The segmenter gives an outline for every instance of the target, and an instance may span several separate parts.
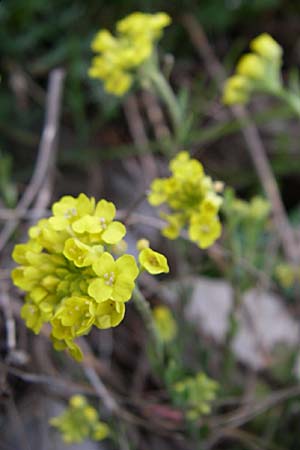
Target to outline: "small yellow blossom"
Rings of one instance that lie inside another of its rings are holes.
[[[172,341],[176,337],[177,331],[177,325],[171,312],[169,308],[165,306],[161,305],[153,308],[153,316],[156,327],[160,338],[163,342],[167,343]]]
[[[245,103],[249,100],[249,96],[250,86],[249,81],[244,77],[240,75],[234,75],[227,79],[224,85],[223,96],[223,103],[229,105],[239,103]]]
[[[199,247],[204,249],[209,247],[220,237],[222,229],[219,219],[215,216],[204,214],[199,214],[195,213],[191,218],[190,222],[189,231],[188,229],[190,239],[198,243]]]
[[[259,80],[264,78],[266,70],[266,66],[262,57],[258,56],[259,55],[249,53],[243,56],[239,61],[236,68],[237,73],[242,76],[246,78],[255,79]]]
[[[255,52],[265,58],[272,60],[280,60],[282,56],[282,47],[267,33],[263,33],[254,39],[250,42],[250,46],[251,50]]]
[[[112,299],[118,302],[125,302],[129,300],[132,294],[134,287],[134,282],[139,272],[134,257],[130,255],[123,255],[115,261],[112,255],[105,251],[93,265],[93,269],[97,277],[89,283],[88,294],[98,302],[107,301],[105,300]]]
[[[150,248],[144,248],[139,254],[139,261],[143,269],[144,269],[150,273],[151,274],[169,273],[169,268],[167,260],[165,256],[158,252],[154,251]]]

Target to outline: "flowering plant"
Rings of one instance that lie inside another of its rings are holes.
[[[77,198],[66,196],[52,206],[53,215],[49,218],[41,220],[29,230],[29,242],[15,246],[12,257],[20,265],[12,271],[12,278],[15,285],[27,292],[21,314],[27,326],[38,334],[44,322],[51,324],[51,336],[55,349],[60,350],[67,348],[73,357],[80,360],[82,356],[80,349],[74,341],[75,338],[89,333],[92,326],[103,329],[117,326],[124,318],[126,302],[131,298],[135,285],[135,281],[142,268],[154,274],[168,272],[169,268],[165,257],[149,248],[146,255],[140,254],[141,265],[140,269],[133,255],[125,254],[116,259],[112,254],[115,245],[121,242],[126,232],[125,226],[114,219],[116,211],[114,204],[102,199],[95,205],[95,198],[89,198],[81,193]]]
[[[220,182],[214,183],[210,177],[205,174],[202,164],[197,159],[191,159],[187,151],[182,151],[170,162],[169,166],[172,176],[167,178],[160,178],[156,179],[152,182],[148,198],[149,203],[155,207],[164,203],[168,206],[170,213],[161,212],[160,215],[167,222],[167,226],[163,230],[162,234],[170,239],[176,239],[179,235],[181,230],[186,226],[188,227],[188,234],[191,240],[197,243],[200,248],[206,248],[212,245],[221,233],[221,226],[218,215],[219,209],[222,203],[222,197],[218,195],[223,186]]]
[[[105,29],[98,32],[95,37],[92,43],[92,50],[98,54],[93,58],[89,73],[90,77],[99,79],[104,81],[104,87],[106,91],[117,96],[123,96],[130,89],[137,71],[152,55],[156,41],[160,38],[163,28],[170,24],[171,20],[169,16],[165,13],[148,14],[139,12],[135,12],[116,23],[117,36],[113,36],[109,31]]]
[[[62,433],[63,441],[69,444],[74,443],[80,443],[89,438],[98,441],[105,439],[109,436],[109,427],[103,422],[99,420],[99,416],[97,411],[95,408],[88,404],[86,398],[81,395],[75,395],[70,399],[68,408],[59,416],[54,417],[50,420],[50,424],[58,429]]]

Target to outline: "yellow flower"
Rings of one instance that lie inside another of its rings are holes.
[[[177,325],[169,308],[165,306],[161,305],[153,308],[153,316],[158,333],[162,341],[167,343],[171,341],[176,337],[177,331]]]
[[[160,36],[162,29],[169,25],[171,22],[171,18],[165,13],[148,14],[139,12],[135,12],[121,20],[117,22],[116,28],[119,33],[139,37],[148,34],[152,39],[157,38]]]
[[[123,320],[125,313],[125,307],[124,303],[118,302],[110,299],[93,305],[92,310],[94,314],[95,318],[94,324],[97,328],[101,329],[105,329],[117,326]]]
[[[213,244],[217,238],[219,238],[221,234],[221,225],[217,217],[203,214],[196,214],[191,217],[190,224],[188,232],[191,240],[197,242],[200,248],[204,249],[207,248]]]
[[[112,255],[106,252],[105,251],[93,265],[93,269],[97,277],[89,284],[88,291],[89,295],[98,302],[106,301],[106,300],[111,299],[118,302],[125,302],[129,300],[132,294],[135,279],[139,272],[134,257],[130,255],[123,255],[115,261]]]
[[[275,271],[276,278],[278,279],[279,284],[283,287],[287,289],[291,288],[294,284],[297,278],[295,271],[295,268],[291,265],[287,263],[281,263],[276,266]]]
[[[190,376],[174,384],[175,402],[186,410],[186,415],[189,420],[195,420],[204,415],[211,413],[211,404],[215,399],[219,386],[217,382],[210,378],[204,372],[199,372],[194,377]]]
[[[263,79],[266,73],[266,66],[263,58],[255,54],[250,53],[243,56],[238,63],[236,69],[237,73],[245,78],[256,79],[256,80]]]
[[[41,220],[29,230],[30,238],[27,243],[16,245],[12,255],[18,266],[13,269],[11,276],[15,285],[26,292],[21,314],[28,328],[32,329],[34,333],[39,333],[44,323],[49,323],[51,327],[51,339],[56,350],[68,350],[72,357],[78,360],[82,359],[82,353],[75,341],[77,337],[87,334],[93,326],[103,329],[117,326],[123,320],[125,313],[125,304],[131,297],[139,271],[135,258],[126,253],[115,260],[110,252],[118,252],[117,247],[121,245],[124,254],[126,244],[122,239],[127,231],[122,223],[114,221],[116,209],[114,204],[103,199],[96,204],[94,199],[81,194],[76,198],[67,195],[53,205],[53,214],[50,218]]]
[[[218,186],[214,183],[210,177],[206,176],[202,165],[198,160],[191,158],[187,151],[183,151],[170,161],[169,167],[172,174],[169,178],[156,179],[152,182],[150,191],[148,195],[148,200],[151,205],[155,206],[166,203],[170,211],[167,213],[164,211],[159,214],[167,223],[166,227],[162,230],[162,234],[170,239],[174,239],[178,237],[182,229],[187,226],[191,229],[191,221],[195,223],[195,217],[201,215],[207,217],[210,229],[210,238],[206,237],[206,242],[210,242],[209,246],[219,237],[221,229],[220,223],[217,216],[222,202],[222,198],[217,193]],[[197,229],[198,236],[195,240],[201,248],[206,248],[207,244],[203,244],[204,239],[203,235],[199,240],[199,226]],[[196,231],[194,225],[190,235],[195,236]]]
[[[97,33],[91,45],[92,49],[99,55],[92,59],[92,64],[88,72],[90,77],[101,79],[104,83],[104,87],[106,91],[117,96],[123,96],[130,88],[133,83],[135,73],[142,64],[151,57],[155,43],[159,38],[163,28],[167,26],[171,21],[168,15],[164,13],[150,14],[135,12],[116,23],[117,35],[115,38],[108,30],[102,30]]]
[[[63,440],[67,443],[82,443],[85,439],[102,440],[109,436],[109,427],[105,423],[100,421],[98,413],[96,409],[90,405],[84,397],[80,395],[71,397],[68,408],[59,416],[50,419],[50,424],[58,429],[62,434]]]
[[[268,33],[264,33],[253,39],[250,43],[250,48],[255,52],[265,58],[272,60],[280,60],[282,56],[282,48]]]
[[[282,50],[276,41],[269,34],[265,33],[251,41],[250,46],[253,53],[249,53],[242,56],[237,65],[236,69],[236,73],[225,82],[223,93],[223,102],[229,105],[248,102],[251,92],[271,91],[273,94],[280,90],[281,86],[281,80],[279,71],[281,62]]]
[[[171,240],[176,239],[180,234],[180,232],[183,226],[184,226],[185,220],[184,216],[181,214],[168,214],[161,212],[160,216],[163,219],[167,222],[167,226],[162,230],[162,235],[166,237]]]
[[[145,248],[140,252],[139,257],[139,261],[142,267],[143,268],[149,272],[151,274],[169,273],[169,268],[167,260],[165,256],[160,253],[156,252],[149,248]]]
[[[84,214],[77,220],[72,223],[72,229],[79,234],[88,233],[97,235],[98,240],[108,244],[115,244],[123,238],[126,232],[125,226],[121,223],[113,220],[116,213],[116,209],[113,203],[105,200],[100,200],[97,204],[95,210],[92,214]]]
[[[242,104],[246,103],[249,99],[249,93],[250,91],[249,86],[249,81],[244,77],[240,75],[234,75],[227,79],[224,85],[223,96],[223,103],[228,105],[237,104]]]

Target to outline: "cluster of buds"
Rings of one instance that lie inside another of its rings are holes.
[[[142,65],[150,58],[153,52],[155,43],[161,37],[162,29],[169,25],[171,21],[170,17],[165,13],[148,14],[139,12],[135,12],[117,22],[116,26],[117,36],[113,36],[108,30],[104,29],[97,33],[92,43],[92,50],[98,54],[93,58],[89,73],[89,77],[101,79],[104,83],[104,87],[106,91],[117,96],[123,96],[130,88],[133,82],[136,71]]]
[[[148,270],[152,275],[170,271],[165,257],[149,248],[141,249],[139,256],[139,266],[132,255],[124,254],[116,259],[113,255],[114,249],[122,240],[126,233],[126,228],[122,223],[114,220],[116,209],[114,204],[103,199],[96,204],[94,198],[89,198],[81,193],[77,198],[66,196],[52,206],[53,215],[49,218],[41,220],[29,230],[29,242],[14,246],[13,259],[20,265],[12,271],[12,278],[15,285],[27,292],[21,314],[27,326],[37,334],[45,321],[51,324],[51,338],[56,350],[68,349],[72,356],[79,361],[82,357],[80,349],[74,341],[75,338],[89,333],[92,326],[103,329],[117,326],[123,319],[125,312],[125,304],[132,296],[135,285],[135,281],[141,270]]]
[[[176,239],[179,235],[182,229],[187,226],[190,239],[198,244],[199,247],[204,249],[212,245],[221,233],[221,226],[218,214],[222,201],[222,197],[218,194],[223,188],[223,184],[219,182],[214,183],[210,177],[205,174],[202,164],[197,159],[191,159],[188,152],[182,150],[170,163],[169,168],[172,173],[172,177],[155,179],[152,183],[150,192],[148,196],[148,200],[151,205],[156,206],[166,203],[171,213],[160,212],[161,217],[167,222],[167,226],[163,230],[162,234],[170,239]]]
[[[76,443],[80,443],[87,439],[98,441],[105,439],[109,436],[109,427],[103,422],[99,420],[99,415],[95,408],[88,404],[86,398],[80,395],[75,395],[70,399],[68,408],[59,416],[51,419],[50,424],[55,427],[61,432],[63,440],[66,444]]]
[[[236,73],[227,80],[224,87],[223,100],[224,104],[243,104],[249,101],[251,93],[256,92],[267,92],[276,95],[281,91],[282,85],[280,70],[282,62],[282,48],[269,34],[263,33],[250,42],[251,53],[246,54],[242,56],[236,67]]]
[[[248,224],[255,222],[262,222],[266,221],[270,213],[271,207],[270,203],[267,200],[260,196],[254,196],[250,201],[246,201],[235,197],[234,191],[232,189],[228,188],[225,193],[225,200],[224,209],[227,214],[234,218],[235,222],[244,222]]]
[[[190,420],[195,420],[202,416],[210,413],[212,403],[215,399],[219,386],[217,382],[210,378],[204,372],[200,372],[193,376],[187,377],[173,385],[174,391],[174,399],[176,404],[183,406],[186,411],[186,417]]]

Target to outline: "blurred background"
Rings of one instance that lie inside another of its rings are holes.
[[[77,195],[81,192],[114,201],[121,210],[127,209],[147,188],[151,179],[166,173],[168,160],[165,145],[170,126],[165,110],[155,97],[138,91],[121,100],[106,93],[99,81],[90,79],[87,74],[92,55],[89,43],[100,28],[113,30],[116,21],[134,11],[151,12],[166,11],[173,19],[159,44],[162,64],[169,71],[172,85],[182,102],[187,102],[191,124],[181,135],[181,145],[202,162],[208,174],[234,188],[238,196],[248,200],[253,196],[262,194],[262,187],[240,132],[242,126],[228,113],[210,69],[197,50],[191,37],[191,18],[196,20],[215,54],[229,75],[251,39],[263,32],[269,32],[284,49],[283,78],[300,65],[300,2],[289,0],[174,0],[170,2],[139,0],[51,0],[0,0],[0,219],[4,227],[8,209],[14,210],[33,173],[44,123],[48,76],[54,68],[61,67],[65,72],[57,154],[51,203],[62,195]],[[65,447],[58,434],[49,429],[48,419],[61,411],[71,394],[79,392],[91,394],[90,387],[78,365],[60,353],[56,355],[45,336],[32,336],[18,316],[18,306],[9,312],[16,316],[18,351],[11,362],[7,360],[5,303],[2,290],[0,330],[1,345],[0,388],[0,450],[99,449],[186,450],[300,450],[300,436],[297,430],[300,418],[298,342],[299,290],[275,286],[266,262],[279,243],[271,239],[257,254],[254,270],[263,271],[267,280],[263,305],[253,307],[250,294],[247,301],[263,342],[258,351],[253,340],[253,328],[246,327],[235,348],[235,362],[226,376],[219,372],[224,340],[224,320],[231,294],[229,282],[225,280],[218,252],[206,256],[182,241],[176,246],[161,237],[159,231],[143,222],[128,232],[129,250],[134,253],[136,239],[147,235],[159,250],[167,254],[172,268],[172,276],[163,280],[161,289],[146,280],[143,287],[153,306],[165,300],[173,308],[179,331],[174,351],[192,373],[202,368],[221,384],[221,389],[212,421],[193,428],[185,425],[158,375],[148,362],[146,335],[137,313],[130,307],[124,324],[115,330],[92,333],[90,337],[94,368],[134,417],[124,424],[104,413],[114,430],[114,440],[97,443],[92,442]],[[298,227],[300,222],[300,162],[298,122],[286,107],[267,97],[258,97],[251,102],[250,111],[265,144],[269,160],[291,222]],[[27,227],[26,219],[2,251],[0,282],[7,287],[11,265],[10,253],[15,242],[24,241]],[[139,214],[152,217],[155,213],[146,202],[140,202],[138,210]],[[137,119],[142,122],[142,133],[133,126]],[[245,287],[256,287],[256,282],[247,278]],[[276,324],[281,331],[271,337]],[[202,309],[194,305],[202,299]],[[184,278],[192,271],[193,279]],[[18,296],[14,290],[10,295],[14,298]],[[222,424],[223,434],[217,434]],[[270,348],[276,356],[271,358]]]

